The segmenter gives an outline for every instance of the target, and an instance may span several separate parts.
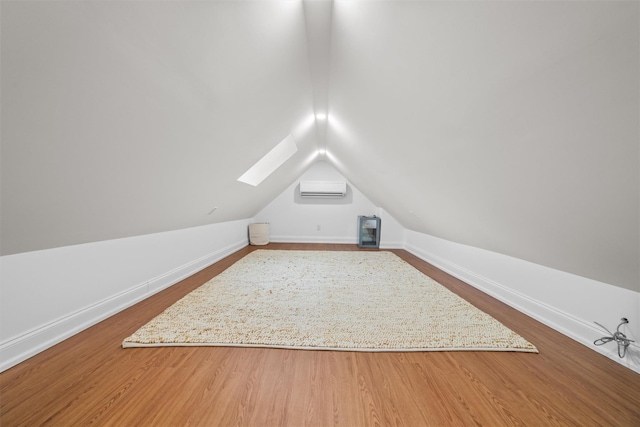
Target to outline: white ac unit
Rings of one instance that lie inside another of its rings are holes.
[[[347,187],[346,182],[311,181],[300,181],[300,196],[310,198],[341,198],[346,195]]]

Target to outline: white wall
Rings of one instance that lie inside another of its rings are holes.
[[[640,293],[489,251],[452,242],[429,235],[407,230],[405,249],[424,260],[583,344],[640,373]],[[608,334],[593,323],[601,323],[611,331],[615,330],[623,316],[631,322],[620,330],[637,343],[629,347],[625,359],[618,358],[616,343],[609,343],[603,346],[594,346],[593,341]]]
[[[376,215],[381,218],[381,237],[380,248],[404,248],[405,230],[403,226],[389,213],[385,209],[378,207],[376,210]]]
[[[339,161],[338,169],[378,206],[384,208],[408,229],[515,257],[640,292],[640,143],[640,37],[640,2],[612,1],[343,1],[334,3],[331,42],[331,73],[327,152]]]
[[[322,161],[318,161],[310,166],[301,176],[254,217],[254,222],[269,222],[271,226],[271,242],[288,242],[357,243],[357,216],[362,215],[376,215],[381,217],[381,247],[403,247],[403,228],[385,211],[377,207],[329,163]],[[347,196],[343,199],[300,199],[298,189],[300,181],[348,181]]]
[[[2,153],[1,157],[0,253],[4,255],[189,228],[252,217],[308,166],[307,160],[317,149],[306,42],[305,17],[302,2],[280,1],[52,1],[2,1],[1,28]],[[291,133],[299,151],[257,188],[237,181],[242,174]],[[206,214],[218,206],[214,215]]]
[[[240,220],[181,230],[17,254],[0,257],[0,372],[163,289],[170,286],[247,245],[247,226],[250,220]]]
[[[637,344],[631,347],[625,360],[618,358],[614,343],[597,348],[592,341],[605,335],[592,321],[597,321],[614,330],[622,316],[631,322],[622,330],[630,338],[640,342],[640,293],[481,249],[455,243],[402,228],[384,209],[377,208],[352,186],[354,202],[344,205],[296,205],[292,200],[297,181],[252,220],[242,220],[168,232],[25,253],[0,257],[0,370],[6,369],[225,257],[247,244],[247,224],[271,219],[273,241],[302,241],[355,242],[357,213],[376,214],[382,218],[382,246],[403,248],[432,264],[633,370],[640,372],[640,349]],[[329,164],[321,162],[313,165],[300,179],[342,179]],[[318,221],[331,232],[320,236],[294,233],[312,228]],[[339,228],[347,235],[335,234]]]

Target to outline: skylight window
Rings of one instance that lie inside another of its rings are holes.
[[[257,162],[238,179],[238,181],[254,186],[258,185],[293,155],[298,149],[294,139],[291,135],[289,135],[271,150],[261,159]]]

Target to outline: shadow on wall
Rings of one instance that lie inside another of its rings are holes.
[[[345,205],[353,203],[353,192],[349,184],[347,184],[345,197],[301,197],[300,192],[300,183],[294,189],[294,204],[321,205]]]

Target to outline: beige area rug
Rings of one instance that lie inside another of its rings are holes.
[[[122,347],[191,346],[234,346],[363,351],[426,351],[475,350],[537,352],[534,346],[499,322],[414,268],[391,252],[356,251],[350,252],[270,250],[257,250],[247,255],[219,275],[184,297],[125,340]]]

